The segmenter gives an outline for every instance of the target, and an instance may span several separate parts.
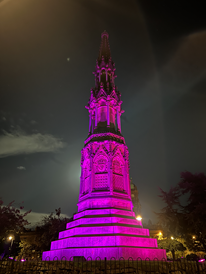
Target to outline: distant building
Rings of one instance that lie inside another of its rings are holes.
[[[139,201],[138,195],[138,191],[136,186],[133,182],[131,177],[130,179],[130,181],[131,195],[133,204],[134,208],[133,206],[133,211],[134,211],[136,216],[140,215],[141,211],[141,205]]]

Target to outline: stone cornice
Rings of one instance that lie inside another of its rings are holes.
[[[91,141],[92,139],[101,138],[107,138],[112,139],[116,141],[120,140],[122,144],[123,142],[125,145],[125,141],[123,136],[120,136],[116,134],[109,132],[106,133],[103,133],[93,134],[86,139],[84,143],[85,143],[85,145]]]

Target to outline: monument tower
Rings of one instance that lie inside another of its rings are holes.
[[[43,252],[43,259],[58,257],[58,260],[65,256],[68,260],[74,256],[83,256],[86,258],[90,257],[95,260],[97,257],[110,259],[114,257],[117,259],[123,257],[127,260],[130,256],[134,259],[140,257],[143,259],[166,258],[165,250],[158,249],[157,243],[156,239],[149,238],[149,230],[142,227],[142,223],[135,218],[131,196],[129,170],[129,152],[121,132],[121,114],[124,112],[121,107],[122,103],[120,93],[115,85],[115,66],[112,60],[107,32],[106,31],[101,34],[101,43],[98,57],[94,73],[95,77],[95,87],[91,90],[91,94],[87,107],[89,114],[89,132],[82,150],[81,165],[80,190],[78,204],[78,213],[74,215],[74,220],[66,225],[66,230],[59,233],[59,239],[51,243],[51,250]]]

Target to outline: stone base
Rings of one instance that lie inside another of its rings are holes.
[[[79,248],[55,250],[43,252],[43,256],[42,259],[45,260],[73,260],[73,256],[82,256],[86,258],[88,260],[104,260],[105,258],[108,260],[114,259],[119,260],[120,258],[124,258],[126,260],[130,259],[137,260],[139,257],[143,260],[147,259],[154,260],[154,259],[158,260],[162,260],[166,259],[166,251],[162,249],[145,248],[123,247],[103,247],[99,248],[94,247],[90,248]]]
[[[43,260],[62,260],[60,259],[72,260],[76,256],[88,258],[94,260],[99,259],[103,260],[106,258],[109,260],[113,258],[117,260],[123,257],[126,260],[130,258],[136,260],[137,258],[154,260],[155,258],[159,260],[166,259],[166,250],[158,249],[157,240],[149,237],[149,230],[142,227],[141,221],[136,220],[133,211],[114,208],[110,208],[108,209],[89,209],[78,213],[74,215],[74,221],[67,224],[66,230],[59,233],[59,239],[52,242],[50,251],[45,251],[43,254]]]

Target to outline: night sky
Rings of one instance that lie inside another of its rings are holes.
[[[108,31],[112,57],[116,65],[116,84],[122,95],[124,113],[122,117],[122,131],[130,152],[130,174],[139,191],[139,197],[142,208],[143,221],[156,220],[153,211],[158,211],[162,208],[158,187],[168,190],[179,182],[180,172],[187,170],[191,172],[206,172],[206,19],[202,1],[191,1],[192,5],[187,1],[144,0],[138,1],[126,0],[0,0],[0,195],[6,204],[14,199],[17,205],[24,200],[25,209],[32,209],[31,221],[38,220],[43,214],[51,212],[60,207],[63,213],[70,216],[77,211],[76,205],[78,201],[81,151],[88,133],[88,113],[86,107],[90,94],[90,90],[94,85],[94,70],[100,44],[101,34],[104,30]]]

